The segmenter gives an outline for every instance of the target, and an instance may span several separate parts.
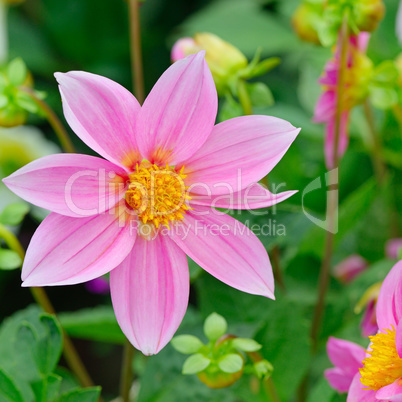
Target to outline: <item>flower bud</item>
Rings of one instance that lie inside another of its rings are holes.
[[[365,337],[375,334],[378,330],[376,315],[376,306],[377,300],[380,290],[382,283],[378,282],[368,288],[363,295],[355,307],[354,311],[357,315],[365,309],[361,323],[362,336]]]
[[[353,9],[355,16],[355,20],[357,28],[361,31],[367,32],[371,32],[375,30],[378,26],[379,22],[383,19],[385,12],[385,7],[382,0],[358,0],[355,4]]]
[[[401,258],[402,250],[402,238],[395,238],[387,241],[385,247],[386,257],[390,259],[399,259]]]
[[[361,256],[357,255],[352,255],[342,261],[334,267],[333,275],[340,281],[343,283],[347,283],[351,281],[363,271],[367,268],[367,262]]]
[[[0,71],[0,126],[5,127],[12,127],[24,124],[26,121],[29,112],[36,110],[36,105],[27,95],[19,90],[19,87],[23,86],[32,88],[33,84],[32,76],[27,69],[25,63],[20,59],[14,59]]]
[[[320,40],[317,31],[318,25],[322,19],[323,9],[323,5],[319,3],[312,3],[306,2],[299,5],[292,17],[292,24],[293,28],[297,34],[302,40],[316,44],[320,44]]]
[[[239,71],[245,68],[248,64],[247,59],[242,52],[232,45],[213,34],[209,33],[198,33],[192,38],[183,38],[178,40],[172,48],[171,57],[173,62],[204,49],[206,52],[205,59],[210,69],[219,94],[228,85],[228,81]]]
[[[214,389],[218,389],[227,387],[235,383],[242,376],[243,372],[243,367],[240,371],[233,373],[227,373],[220,371],[211,372],[207,371],[202,372],[197,374],[197,375],[201,382],[202,382],[210,388]]]

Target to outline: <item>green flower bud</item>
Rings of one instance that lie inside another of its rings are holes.
[[[37,107],[34,102],[24,93],[20,91],[19,87],[33,87],[33,81],[32,76],[27,69],[25,63],[19,58],[13,60],[0,71],[0,126],[5,127],[12,127],[24,124],[26,122],[29,112],[37,112]]]
[[[323,2],[313,2],[309,1],[303,3],[298,7],[293,15],[292,20],[292,25],[294,29],[297,34],[303,41],[310,42],[316,44],[320,44],[320,41],[318,33],[319,24],[323,23],[322,22],[323,10]]]
[[[183,38],[178,40],[172,48],[171,57],[173,62],[204,49],[206,51],[205,58],[211,71],[218,93],[222,93],[227,86],[231,78],[238,72],[246,67],[248,63],[244,54],[237,48],[212,33],[198,33],[192,38]]]
[[[215,372],[208,371],[204,371],[197,374],[197,375],[201,382],[202,382],[210,388],[217,389],[224,388],[229,386],[233,384],[239,379],[240,379],[243,373],[243,368],[241,370],[235,373],[227,373],[220,371],[213,371]]]
[[[357,0],[354,9],[354,14],[357,28],[361,31],[367,32],[371,32],[375,30],[378,26],[379,22],[383,19],[385,12],[385,7],[382,0]]]
[[[204,326],[204,332],[207,338],[211,341],[215,342],[219,338],[225,334],[227,330],[227,322],[223,317],[216,313],[212,313],[205,321]]]

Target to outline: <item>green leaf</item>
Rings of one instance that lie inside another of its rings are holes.
[[[233,97],[228,95],[226,97],[222,107],[219,113],[219,120],[220,122],[231,119],[231,118],[238,117],[243,115],[243,110],[241,106]]]
[[[91,388],[79,389],[67,392],[63,394],[54,401],[56,402],[97,402],[100,395],[101,387],[93,387]]]
[[[15,102],[18,106],[27,111],[34,114],[38,113],[39,109],[38,105],[35,102],[27,93],[23,92],[18,92],[15,98]]]
[[[280,64],[281,60],[280,58],[276,57],[271,57],[273,58],[266,59],[257,64],[254,68],[252,68],[245,78],[252,78],[260,76],[266,74]]]
[[[7,225],[14,226],[20,224],[26,215],[29,211],[29,207],[27,203],[18,202],[17,203],[13,203],[6,206],[0,215],[0,223]]]
[[[6,401],[13,402],[24,402],[24,401],[20,392],[15,384],[11,378],[0,368],[0,400],[6,402]]]
[[[174,337],[171,341],[172,346],[179,352],[185,354],[190,354],[197,353],[204,345],[199,338],[196,337],[192,335],[181,335]]]
[[[208,367],[211,362],[211,360],[205,356],[200,353],[198,353],[190,356],[186,359],[183,365],[182,374],[188,375],[195,374],[204,370]]]
[[[243,367],[244,363],[244,361],[240,355],[236,354],[232,353],[234,354],[229,354],[225,356],[219,361],[218,365],[221,370],[226,373],[236,373],[240,371]]]
[[[232,344],[233,348],[243,351],[248,352],[254,352],[260,350],[262,346],[259,343],[252,339],[244,338],[237,338],[233,339]]]
[[[249,94],[252,105],[256,107],[268,107],[274,105],[274,99],[271,91],[267,85],[261,82],[256,82],[258,83],[247,84],[247,90]]]
[[[398,100],[398,94],[396,89],[388,87],[376,86],[373,85],[369,87],[370,100],[375,107],[382,110],[385,110],[390,108],[397,104]]]
[[[121,344],[125,342],[125,337],[118,324],[112,307],[106,306],[99,306],[95,308],[85,309],[74,312],[64,313],[59,314],[58,317],[61,324],[64,329],[70,336],[84,339]]]
[[[5,95],[4,94],[0,94],[0,109],[1,109],[7,106],[9,102],[9,98]]]
[[[395,62],[390,60],[386,60],[378,65],[375,69],[374,74],[373,80],[379,83],[383,83],[394,84],[398,79],[399,74]]]
[[[56,320],[52,315],[47,314],[43,314],[40,318],[41,322],[46,329],[46,336],[42,337],[38,344],[38,365],[41,373],[46,374],[51,373],[55,368],[60,358],[62,351],[63,342],[62,337],[62,331],[60,326]]]
[[[204,332],[207,338],[211,341],[215,341],[227,332],[227,323],[225,319],[220,315],[216,313],[213,313],[206,318],[204,325]]]
[[[48,376],[43,378],[39,381],[32,383],[31,386],[34,392],[37,401],[54,401],[59,393],[59,391],[62,379],[59,375],[51,374]]]
[[[28,74],[27,68],[24,62],[21,58],[16,58],[9,63],[7,67],[7,75],[12,85],[17,86],[22,85],[26,79],[27,77],[27,72]]]
[[[13,270],[18,268],[22,266],[22,261],[20,257],[15,251],[6,249],[0,249],[0,269],[3,270]]]
[[[310,326],[307,318],[311,314],[306,308],[301,305],[300,301],[294,302],[283,299],[280,302],[271,304],[269,310],[264,317],[266,323],[256,336],[257,341],[264,346],[259,353],[272,364],[274,368],[272,379],[277,389],[280,401],[289,401],[296,391],[299,385],[303,380],[311,364],[310,357]]]

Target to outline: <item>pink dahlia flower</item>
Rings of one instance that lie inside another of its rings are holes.
[[[267,252],[255,235],[246,227],[231,217],[210,207],[258,208],[270,206],[295,194],[291,191],[275,195],[257,184],[282,158],[299,131],[286,121],[268,116],[247,116],[229,120],[214,126],[217,110],[217,94],[210,71],[204,59],[203,51],[175,63],[162,75],[141,107],[133,95],[115,82],[100,76],[83,72],[57,73],[65,116],[70,126],[80,138],[103,158],[73,154],[59,154],[36,160],[5,179],[5,184],[19,196],[52,212],[37,229],[28,248],[22,271],[23,286],[69,285],[88,281],[110,272],[110,282],[112,301],[118,322],[130,342],[145,354],[156,354],[169,342],[185,314],[189,295],[189,275],[186,254],[211,274],[234,288],[253,294],[274,298],[274,280]]]
[[[345,153],[348,143],[348,122],[350,109],[358,103],[363,96],[361,92],[364,92],[364,81],[368,75],[366,71],[371,69],[371,62],[365,56],[369,38],[369,33],[362,32],[357,36],[350,36],[347,58],[347,65],[345,75],[345,84],[341,115],[340,120],[340,129],[338,147],[338,156],[341,157]],[[334,58],[326,64],[324,73],[319,82],[323,88],[323,92],[318,101],[315,108],[313,121],[317,123],[326,123],[326,136],[324,148],[326,165],[329,170],[333,168],[334,155],[335,125],[337,102],[337,91],[340,63],[340,50],[338,46],[335,52]]]
[[[352,364],[350,359],[345,359],[345,351],[338,347],[335,352],[338,360],[335,364],[343,372],[348,372],[348,382],[354,370],[354,375],[349,387],[347,401],[354,402],[397,401],[402,401],[402,282],[402,261],[399,261],[392,269],[385,279],[381,287],[376,307],[376,313],[379,332],[374,336],[369,337],[370,343],[359,368]],[[361,346],[354,345],[350,350],[358,350]],[[334,388],[340,390],[339,381],[336,387],[331,383]],[[330,357],[332,362],[334,357]]]

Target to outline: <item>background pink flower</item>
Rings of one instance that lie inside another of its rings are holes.
[[[360,63],[360,58],[366,51],[370,35],[362,31],[358,36],[350,36],[347,58],[347,69],[345,75],[345,80],[344,97],[342,103],[343,108],[340,119],[338,157],[342,157],[346,150],[349,141],[348,130],[349,113],[351,108],[359,102],[360,94],[360,88],[359,88],[361,77],[365,78],[362,69],[366,67]],[[317,123],[325,123],[326,127],[326,135],[324,147],[326,165],[328,169],[333,168],[333,155],[335,136],[335,125],[337,102],[337,90],[340,62],[340,54],[339,43],[343,43],[339,37],[337,47],[333,58],[326,64],[323,75],[318,81],[323,88],[323,92],[317,102],[314,113],[313,121]]]

